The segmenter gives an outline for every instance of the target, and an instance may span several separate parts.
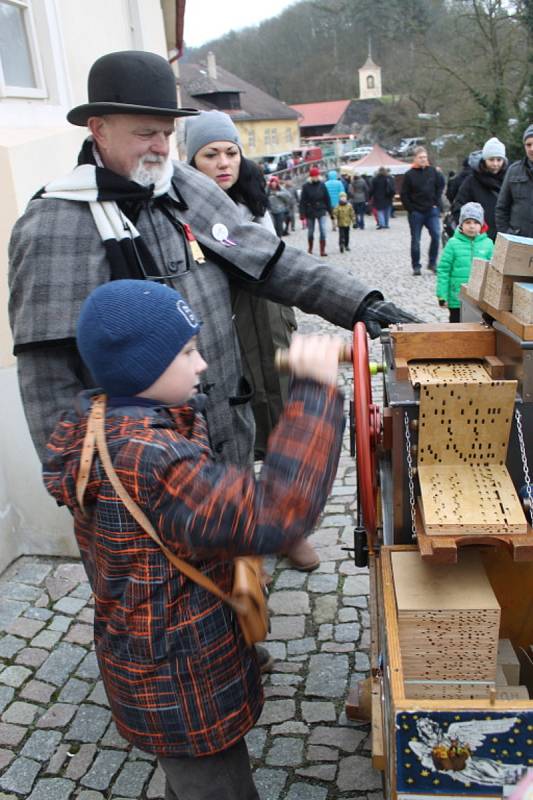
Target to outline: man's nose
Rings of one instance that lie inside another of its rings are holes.
[[[167,155],[169,152],[169,141],[167,137],[164,133],[159,133],[154,135],[152,139],[150,148],[153,153],[160,155]]]

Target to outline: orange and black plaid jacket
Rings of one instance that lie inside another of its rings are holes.
[[[139,748],[163,757],[209,755],[227,748],[242,738],[257,720],[264,699],[254,650],[246,647],[230,607],[173,568],[155,542],[135,522],[116,495],[96,456],[85,495],[85,517],[76,503],[76,482],[90,399],[89,393],[80,396],[81,409],[66,416],[57,426],[49,444],[43,470],[46,487],[60,504],[66,504],[74,515],[75,533],[95,597],[94,632],[98,661],[115,722],[121,734]],[[135,397],[120,407],[107,407],[106,436],[114,467],[128,492],[149,517],[167,546],[182,558],[191,561],[226,592],[231,589],[233,555],[277,553],[315,525],[330,490],[338,463],[343,429],[342,395],[334,388],[307,381],[296,381],[281,420],[270,438],[268,452],[260,474],[212,460],[204,417],[191,406],[176,408],[139,405]]]

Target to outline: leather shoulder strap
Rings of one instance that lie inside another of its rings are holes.
[[[87,486],[93,460],[95,449],[95,441],[96,433],[94,423],[94,418],[91,412],[88,418],[86,434],[83,442],[80,460],[80,467],[76,484],[76,499],[83,513],[85,513],[83,502],[85,491]]]
[[[106,400],[105,395],[100,395],[94,398],[89,418],[86,439],[83,446],[82,455],[89,437],[95,436],[96,446],[103,466],[107,476],[115,491],[129,512],[142,528],[159,546],[169,561],[180,571],[192,580],[224,601],[238,613],[242,613],[242,606],[219,588],[216,584],[187,562],[181,559],[171,552],[161,540],[150,520],[125,489],[113,466],[105,438],[105,426]],[[89,441],[87,448],[91,445]]]

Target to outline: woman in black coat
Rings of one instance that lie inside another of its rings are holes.
[[[507,168],[507,161],[504,144],[495,137],[486,142],[481,152],[473,153],[470,158],[472,173],[463,181],[455,198],[452,208],[454,219],[458,222],[461,206],[468,202],[477,202],[484,208],[485,221],[488,227],[487,234],[493,241],[496,237],[495,206]]]

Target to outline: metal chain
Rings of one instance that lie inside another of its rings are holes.
[[[417,536],[416,529],[415,494],[413,475],[413,466],[411,448],[411,440],[409,428],[409,418],[407,412],[404,412],[405,439],[406,447],[406,457],[408,470],[409,496],[411,520],[411,525],[412,539],[416,540]]]
[[[517,433],[523,467],[524,476],[527,498],[529,502],[529,514],[532,526],[533,526],[533,490],[530,478],[529,470],[522,426],[522,418],[520,410],[516,407],[515,412],[515,417],[517,428]]]

